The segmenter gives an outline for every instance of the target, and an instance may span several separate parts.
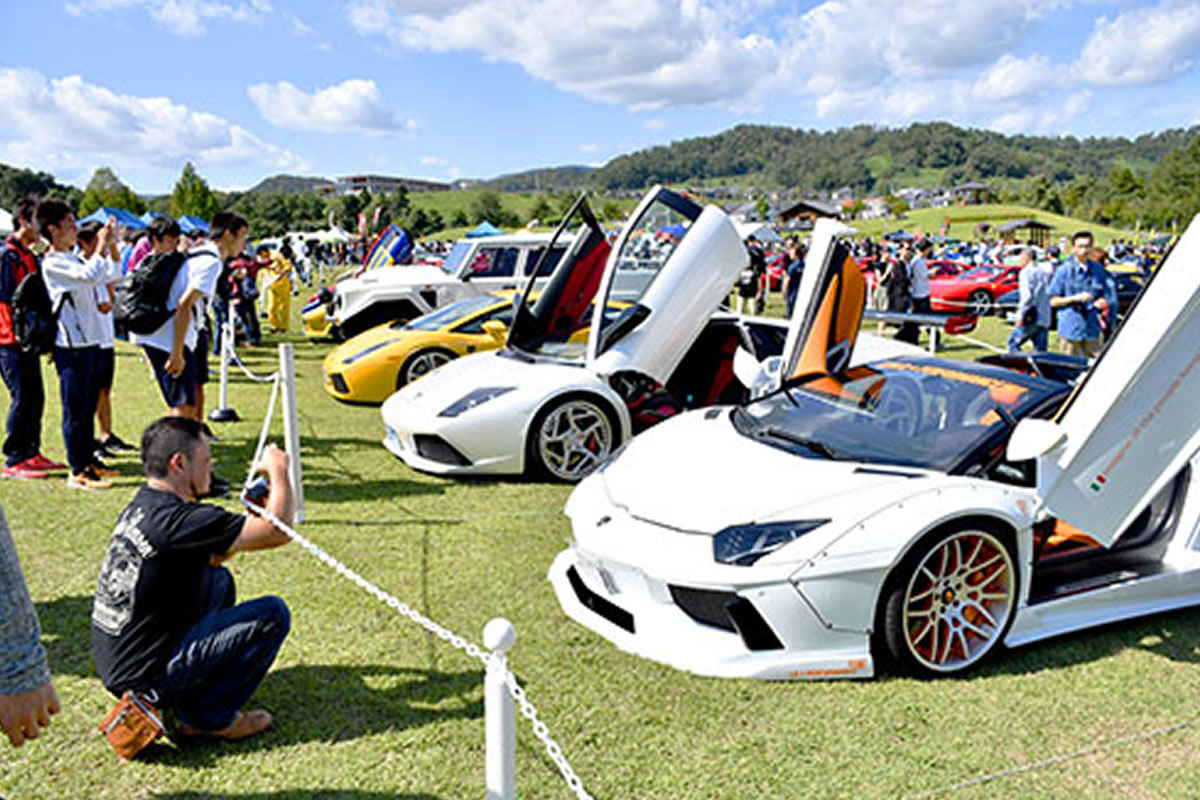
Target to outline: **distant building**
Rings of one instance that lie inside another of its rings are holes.
[[[782,223],[789,224],[806,223],[810,225],[819,217],[828,217],[836,219],[841,218],[841,210],[836,206],[813,200],[802,200],[778,212],[778,218]]]
[[[990,187],[987,183],[975,182],[969,182],[952,188],[953,201],[957,205],[970,205],[985,204],[990,202]]]
[[[332,190],[335,195],[346,195],[367,191],[376,196],[391,193],[402,187],[409,192],[426,192],[452,190],[452,184],[416,179],[377,175],[353,175],[338,177]]]

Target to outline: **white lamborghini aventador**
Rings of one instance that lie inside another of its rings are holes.
[[[1093,365],[1060,356],[1000,356],[984,364],[923,357],[888,358],[862,365],[847,365],[863,304],[862,277],[833,229],[820,222],[784,356],[783,380],[776,391],[743,407],[717,407],[681,414],[640,436],[578,486],[567,504],[574,542],[556,558],[548,575],[566,614],[629,652],[702,674],[777,679],[871,677],[881,659],[918,674],[951,674],[971,668],[1000,645],[1020,645],[1103,623],[1200,603],[1200,402],[1200,220],[1198,216],[1160,269],[1103,355]]]

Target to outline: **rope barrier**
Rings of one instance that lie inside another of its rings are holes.
[[[260,383],[267,383],[277,379],[279,374],[277,371],[264,377],[256,375],[244,364],[231,345],[228,354],[231,362],[238,366],[244,375],[252,381]]]
[[[593,800],[567,759],[561,747],[550,734],[548,727],[538,716],[538,711],[502,658],[485,651],[477,645],[417,611],[396,597],[379,588],[305,537],[265,508],[253,504],[243,496],[240,501],[252,512],[266,519],[313,556],[370,595],[421,627],[482,664],[485,670],[489,668],[503,670],[505,684],[525,719],[529,721],[535,737],[543,744],[546,753],[578,800]],[[261,442],[254,463],[258,461],[264,446]]]

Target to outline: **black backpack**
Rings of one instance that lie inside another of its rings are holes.
[[[163,254],[150,254],[140,263],[129,284],[122,293],[114,315],[114,323],[117,328],[136,334],[151,334],[158,330],[174,314],[167,307],[170,288],[177,274],[187,257],[176,251]]]
[[[23,352],[38,355],[51,352],[56,342],[58,312],[62,303],[61,299],[58,308],[53,306],[42,274],[39,270],[27,274],[17,286],[12,296],[13,333],[17,344]],[[69,294],[64,294],[63,299],[69,298]]]

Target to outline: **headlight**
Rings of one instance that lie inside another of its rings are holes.
[[[472,391],[447,407],[439,413],[439,417],[456,417],[478,406],[515,389],[515,387],[483,387]]]
[[[743,525],[727,527],[713,537],[714,560],[720,563],[742,566],[750,566],[764,556],[811,531],[827,523],[828,519],[782,522],[757,525]]]

